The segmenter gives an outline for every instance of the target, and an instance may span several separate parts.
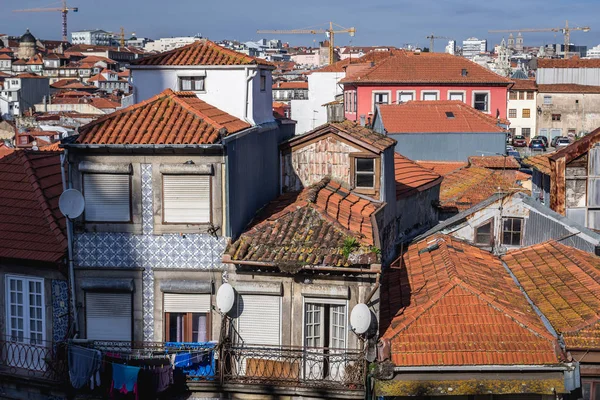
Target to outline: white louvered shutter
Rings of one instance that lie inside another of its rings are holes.
[[[202,175],[163,175],[163,199],[164,221],[168,223],[205,223],[210,222],[210,176]]]
[[[251,345],[259,345],[280,346],[281,328],[281,296],[255,295],[240,295],[241,301],[238,297],[238,330],[239,334],[245,343]]]
[[[129,341],[132,339],[132,297],[130,293],[106,293],[86,292],[86,323],[87,339],[94,340]]]
[[[166,293],[164,295],[164,312],[181,313],[210,313],[210,294],[188,294]]]
[[[126,174],[85,174],[83,180],[84,186],[85,208],[85,215],[86,221],[115,222],[125,222],[130,221],[130,176]]]

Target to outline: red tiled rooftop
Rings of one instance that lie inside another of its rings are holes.
[[[13,153],[15,150],[14,148],[6,146],[4,143],[5,142],[0,142],[0,159],[8,155]]]
[[[487,132],[505,132],[503,128],[498,125],[498,120],[487,114],[483,113],[460,101],[442,100],[438,101],[411,101],[402,104],[380,105],[378,110],[385,129],[389,134],[398,133],[447,133],[474,132],[478,133]],[[448,113],[453,113],[450,117]]]
[[[536,79],[513,79],[513,86],[509,89],[512,91],[538,91],[537,84],[535,80]]]
[[[158,54],[146,57],[133,61],[130,65],[149,66],[147,65],[160,66],[205,65],[255,65],[274,66],[274,64],[262,59],[246,55],[220,46],[210,40],[202,39],[182,47]]]
[[[530,157],[526,157],[523,161],[524,164],[536,169],[542,173],[546,175],[551,175],[549,156],[549,154],[545,154],[541,155],[538,155]]]
[[[305,189],[298,193],[286,193],[271,203],[258,214],[250,229],[241,235],[239,239],[229,245],[225,253],[234,261],[248,261],[281,264],[294,264],[340,266],[363,265],[377,263],[378,257],[372,250],[375,240],[371,219],[382,204],[357,195],[343,187],[338,183],[326,178],[320,182]],[[347,258],[344,254],[344,243],[348,237],[354,237],[357,241],[353,257]]]
[[[396,192],[396,198],[399,199],[407,197],[431,187],[437,184],[441,183],[441,176],[431,170],[421,166],[413,161],[397,153],[394,154],[395,168]]]
[[[444,176],[461,168],[467,167],[468,163],[464,162],[444,161],[428,161],[418,160],[415,162],[425,168],[432,170],[439,175]]]
[[[563,336],[567,349],[600,350],[600,257],[575,248],[569,247],[554,240],[540,244],[512,251],[502,257],[519,281],[530,298],[546,317],[557,332]]]
[[[361,73],[342,79],[342,83],[366,84],[379,83],[450,83],[458,85],[489,84],[499,84],[508,86],[511,81],[463,57],[442,53],[418,53],[404,51],[395,53],[393,57],[389,57],[373,67]],[[466,76],[461,72],[466,69]]]
[[[505,156],[496,155],[492,156],[472,156],[468,158],[470,167],[479,167],[493,169],[520,169],[520,164],[514,156]]]
[[[304,81],[292,81],[290,82],[278,82],[274,84],[273,83],[272,89],[283,89],[281,90],[290,89],[308,89],[308,82]]]
[[[79,129],[80,134],[76,141],[77,144],[212,144],[219,142],[222,137],[249,128],[249,124],[201,100],[193,92],[176,92],[169,89],[147,100],[105,116],[84,126]]]
[[[322,72],[328,72],[341,73],[346,71],[346,67],[351,64],[377,63],[390,57],[402,51],[403,50],[394,50],[388,51],[372,51],[366,54],[359,58],[347,58],[343,60],[338,61],[334,63],[318,69],[310,71],[309,73]]]
[[[537,60],[538,64],[538,69],[541,68],[600,68],[600,59],[582,59],[578,57],[573,57],[569,59],[544,59],[542,58]]]
[[[0,159],[0,258],[20,259],[56,263],[60,262],[66,255],[65,219],[58,209],[58,199],[62,191],[62,185],[59,152],[34,152],[21,150]]]
[[[591,85],[565,84],[541,84],[537,86],[540,93],[573,93],[600,94],[600,87]]]
[[[434,235],[410,246],[404,254],[384,274],[381,299],[382,338],[390,342],[392,362],[397,366],[523,365],[545,365],[558,363],[560,359],[555,352],[556,341],[548,331],[497,256],[447,235]]]

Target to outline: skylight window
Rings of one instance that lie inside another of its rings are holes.
[[[447,118],[450,119],[454,119],[455,116],[454,116],[453,112],[445,112]]]

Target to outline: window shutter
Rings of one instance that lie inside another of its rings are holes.
[[[108,293],[88,292],[86,295],[86,325],[87,339],[96,340],[130,341],[132,338],[132,298],[130,293]]]
[[[238,332],[240,336],[246,344],[255,345],[279,346],[281,342],[280,313],[281,296],[255,295],[238,295]]]
[[[190,294],[168,293],[164,293],[164,312],[183,313],[191,312],[192,313],[209,313],[211,308],[210,294]]]
[[[163,175],[163,199],[164,221],[168,223],[205,223],[210,222],[210,177],[201,175]]]
[[[85,211],[85,215],[86,221],[121,222],[125,222],[130,221],[130,176],[127,174],[85,174],[83,179],[84,183]]]

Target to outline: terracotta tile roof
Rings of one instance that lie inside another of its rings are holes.
[[[573,57],[569,59],[537,59],[538,70],[540,68],[600,68],[600,59],[582,59],[578,57]]]
[[[42,55],[36,54],[28,60],[27,61],[27,65],[43,65],[43,60],[41,56]]]
[[[6,54],[0,54],[0,60],[12,60],[12,57]]]
[[[518,169],[521,167],[517,159],[513,156],[506,156],[506,157],[497,155],[499,156],[472,156],[468,158],[470,167],[479,167],[493,169]]]
[[[410,101],[402,104],[380,105],[379,112],[385,131],[390,134],[395,133],[452,133],[473,132],[477,133],[490,132],[505,132],[503,128],[498,125],[499,121],[488,114],[483,113],[460,101],[444,100],[437,101]]]
[[[339,266],[368,265],[378,262],[378,255],[371,249],[375,242],[371,219],[382,204],[357,195],[343,187],[338,183],[326,178],[298,193],[286,193],[271,203],[258,213],[249,230],[242,234],[239,239],[229,245],[224,253],[234,261],[250,261],[280,264],[322,266]],[[350,236],[356,239],[349,256],[344,255],[344,245]]]
[[[569,84],[541,84],[537,86],[540,93],[577,93],[600,94],[600,87],[598,86],[587,85]]]
[[[11,64],[16,65],[27,65],[26,61],[22,59],[17,59],[19,60],[16,60]]]
[[[222,47],[211,41],[202,39],[180,48],[142,58],[131,62],[132,67],[138,65],[143,66],[154,65],[152,66],[199,65],[255,65],[274,66],[274,64],[262,59],[250,56]]]
[[[116,102],[103,98],[97,97],[93,97],[89,99],[90,104],[91,104],[95,107],[101,109],[116,109],[120,107],[121,107],[121,103]]]
[[[535,80],[536,79],[513,79],[513,86],[509,89],[512,91],[538,91],[537,84]]]
[[[59,152],[34,152],[22,150],[0,159],[0,258],[22,259],[55,263],[61,261],[66,255],[65,219],[58,209],[58,199],[62,191],[62,185]]]
[[[104,62],[110,65],[115,64],[117,64],[117,62],[107,57],[90,55],[82,59],[80,62],[85,63],[90,63],[94,64],[98,62]]]
[[[444,176],[461,168],[467,167],[468,163],[464,162],[442,161],[429,161],[417,160],[416,163],[428,169],[432,170],[438,174]]]
[[[339,122],[326,124],[337,129],[340,133],[345,134],[359,141],[374,147],[379,150],[382,151],[396,144],[395,140],[391,138],[373,131],[373,130],[348,120],[344,120],[343,122]],[[320,129],[318,128],[314,130]]]
[[[399,52],[384,60],[370,69],[343,79],[339,82],[358,84],[387,83],[450,83],[458,85],[489,84],[499,84],[508,86],[511,81],[463,57],[442,53],[427,53]],[[466,76],[463,76],[462,70],[466,70]]]
[[[551,175],[550,164],[549,158],[550,154],[543,154],[539,155],[527,157],[521,161],[525,164],[537,170],[546,175]]]
[[[83,83],[78,81],[74,81],[67,84],[61,87],[64,89],[77,90],[96,91],[97,90],[96,86],[83,84]]]
[[[528,302],[499,259],[492,254],[450,236],[437,234],[409,246],[406,252],[384,274],[381,296],[381,317],[383,333],[382,338],[390,342],[392,362],[397,366],[521,365],[537,365],[554,364],[560,361],[555,351],[556,342]]]
[[[347,58],[345,59],[315,70],[310,71],[310,73],[320,72],[328,72],[341,73],[345,72],[348,65],[358,63],[356,64],[368,63],[372,62],[377,63],[403,51],[401,50],[394,50],[390,51],[374,51],[370,52],[359,58]]]
[[[506,254],[503,259],[515,275],[532,301],[548,319],[555,330],[563,336],[567,350],[571,349],[600,350],[600,258],[594,255],[578,249],[566,246],[556,241],[550,241],[541,244],[512,251]]]
[[[396,192],[396,198],[399,199],[407,197],[433,186],[441,183],[441,176],[429,169],[423,167],[411,160],[397,153],[394,154],[395,168]]]
[[[107,81],[108,79],[104,76],[101,74],[97,74],[95,75],[94,75],[88,79],[88,82],[103,81]]]
[[[46,78],[47,80],[47,77],[46,77],[31,73],[23,73],[16,75],[16,78],[37,78],[41,79]]]
[[[61,152],[64,150],[58,146],[60,146],[60,142],[56,142],[48,145],[40,146],[38,151],[56,151]]]
[[[4,143],[5,142],[0,141],[0,159],[8,155],[13,153],[15,150],[14,148],[6,146]]]
[[[308,89],[308,82],[304,81],[292,81],[288,82],[278,82],[272,85],[272,89],[283,89],[281,90],[290,89]]]
[[[193,92],[176,92],[169,89],[147,100],[107,115],[80,128],[80,134],[75,143],[81,144],[213,144],[219,142],[221,137],[249,128],[251,125],[214,107],[199,99]]]
[[[518,176],[511,170],[508,174],[498,170],[476,167],[469,167],[460,169],[444,176],[441,186],[440,195],[440,201],[442,209],[461,211],[468,209],[486,199],[499,192],[508,192],[520,191],[527,192],[527,190],[520,187],[517,181]]]
[[[75,78],[67,78],[65,79],[61,79],[57,81],[50,85],[51,87],[56,88],[61,88],[71,83],[76,82],[79,80]]]

